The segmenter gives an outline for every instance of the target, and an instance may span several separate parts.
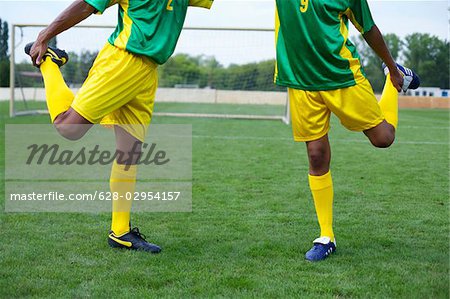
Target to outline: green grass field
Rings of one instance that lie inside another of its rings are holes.
[[[94,297],[243,297],[432,298],[449,298],[449,112],[442,110],[401,110],[397,142],[389,150],[374,149],[362,134],[345,131],[334,118],[330,135],[333,153],[332,167],[335,191],[335,230],[338,248],[336,254],[324,262],[310,264],[302,258],[319,232],[307,180],[307,162],[304,144],[292,142],[290,127],[276,121],[257,121],[155,117],[154,123],[178,124],[188,123],[193,125],[193,213],[133,213],[132,220],[151,240],[162,246],[164,251],[159,255],[109,249],[106,239],[110,223],[110,214],[34,213],[0,213],[0,298],[31,297],[75,298]],[[7,105],[1,103],[0,110],[2,123],[48,123],[48,116],[7,118]],[[157,104],[156,111],[184,108]],[[3,138],[0,152],[4,153],[4,131],[0,130]],[[0,162],[4,168],[4,154]]]

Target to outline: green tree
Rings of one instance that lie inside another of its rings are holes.
[[[74,86],[81,86],[86,79],[88,75],[90,69],[98,53],[97,51],[83,51],[79,54],[73,52],[69,52],[69,61],[61,70],[66,81],[69,85]]]
[[[395,61],[398,61],[402,51],[403,44],[401,40],[397,35],[392,33],[389,33],[384,35],[384,39],[389,50],[392,56]]]
[[[256,63],[251,63],[242,65],[232,64],[225,68],[213,57],[209,56],[191,56],[187,54],[177,54],[170,59],[167,63],[160,67],[159,72],[159,85],[162,87],[172,87],[178,84],[183,84],[196,85],[201,88],[208,87],[217,89],[234,90],[282,90],[285,88],[277,87],[273,82],[273,77],[275,62],[273,59]]]
[[[67,63],[62,69],[61,67],[61,71],[66,82],[70,85],[75,85],[80,83],[81,81],[81,76],[82,78],[79,68],[79,58],[77,53],[73,52],[68,52],[69,58],[69,63]]]
[[[9,77],[10,67],[8,51],[9,29],[8,24],[7,22],[0,19],[0,87],[8,87],[9,85]]]
[[[43,85],[43,81],[41,76],[39,72],[30,62],[24,61],[20,63],[16,63],[15,68],[16,76],[16,80],[15,82],[17,87],[42,87]],[[34,74],[37,76],[29,76],[23,75],[25,73]]]
[[[8,25],[6,21],[2,22],[1,18],[0,20],[0,60],[7,59],[8,57],[8,48],[9,30]]]
[[[355,45],[357,48],[360,55],[360,59],[367,77],[369,80],[375,92],[377,93],[381,92],[384,86],[385,82],[385,76],[382,69],[382,61],[377,55],[370,47],[365,41],[362,35],[359,35],[355,41]],[[389,50],[394,60],[398,61],[400,56],[401,56],[403,44],[400,38],[396,35],[391,33],[384,35],[384,39]]]
[[[221,70],[223,70],[223,66],[217,61],[215,57],[211,56],[202,56],[200,60],[201,72],[202,83],[201,86],[204,87],[216,88],[216,83],[219,79],[221,74]]]
[[[79,70],[81,78],[81,81],[77,83],[83,83],[86,79],[93,64],[98,54],[98,51],[88,51],[84,50],[86,51],[82,51],[79,57]]]
[[[405,49],[404,53],[405,59],[405,65],[415,70],[421,78],[421,86],[433,86],[443,88],[449,88],[449,41],[444,41],[435,36],[431,36],[430,34],[414,33],[405,37]]]
[[[189,84],[196,85],[202,88],[208,86],[215,89],[238,90],[282,90],[284,89],[273,84],[274,60],[263,61],[241,65],[234,64],[224,67],[213,57],[203,56],[191,56],[187,54],[179,54],[174,56],[164,65],[160,69],[160,87],[173,87],[177,84]],[[414,69],[426,80],[422,80],[424,86],[439,86],[443,88],[448,87],[449,79],[449,43],[430,36],[416,33],[408,37],[404,41],[394,34],[387,34],[383,37],[394,59],[401,63],[400,58],[406,57],[405,65]],[[370,81],[375,92],[381,92],[385,83],[385,76],[381,67],[382,61],[365,41],[360,34],[354,40],[359,53],[362,64],[367,77]]]
[[[160,87],[173,87],[177,84],[199,85],[200,87],[204,87],[206,84],[206,80],[202,80],[202,76],[206,73],[201,71],[200,60],[201,62],[201,56],[195,57],[190,56],[186,54],[177,54],[167,61],[160,69],[159,80],[160,78]]]

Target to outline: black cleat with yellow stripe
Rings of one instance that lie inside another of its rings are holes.
[[[45,61],[46,57],[50,57],[50,59],[60,67],[67,63],[69,59],[68,54],[63,50],[56,48],[52,47],[48,47],[43,59],[44,59]],[[30,42],[32,43],[28,43],[25,47],[24,50],[27,55],[30,55],[30,52],[34,42]]]
[[[152,253],[158,253],[162,250],[160,247],[154,244],[147,242],[144,235],[140,233],[138,228],[136,227],[121,236],[117,236],[111,231],[108,237],[108,243],[111,247],[116,248],[122,248],[134,250],[140,250]]]

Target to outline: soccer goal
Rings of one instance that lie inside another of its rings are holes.
[[[159,67],[159,87],[156,95],[154,115],[158,116],[278,120],[289,123],[289,107],[285,88],[277,87],[273,82],[275,60],[274,29],[240,28],[201,28],[185,27],[180,37],[175,53],[163,66]],[[45,25],[29,24],[14,24],[11,30],[11,66],[10,117],[15,116],[46,113],[45,96],[42,77],[37,69],[31,65],[29,57],[23,53],[23,48],[28,42],[33,41]],[[115,27],[109,26],[79,25],[61,34],[52,42],[69,53],[69,63],[60,69],[68,85],[75,93],[83,83],[98,52],[103,46]]]

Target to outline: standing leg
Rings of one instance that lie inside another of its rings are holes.
[[[133,249],[146,251],[152,253],[158,253],[162,250],[159,246],[150,243],[145,240],[145,236],[141,234],[137,228],[131,229],[130,213],[135,189],[137,169],[137,163],[141,154],[142,142],[134,137],[121,127],[115,125],[116,149],[119,154],[117,160],[113,163],[110,180],[110,188],[113,195],[112,212],[112,218],[111,231],[108,237],[108,242],[111,247]]]
[[[317,140],[306,142],[309,161],[309,184],[313,197],[317,216],[321,231],[320,237],[327,237],[334,241],[334,235],[332,227],[332,222],[333,192],[333,188],[331,174],[329,169],[331,156],[331,151],[327,134],[325,136]]]
[[[306,253],[305,258],[311,261],[317,261],[325,259],[329,254],[335,250],[334,235],[332,226],[333,212],[333,188],[330,170],[331,149],[329,144],[328,135],[331,110],[327,106],[325,102],[325,93],[300,90],[288,88],[291,109],[293,134],[296,141],[302,142],[306,142],[307,152],[309,160],[309,183],[321,231],[320,238],[313,241],[314,247]],[[332,93],[330,97],[334,99],[339,98],[339,94]]]
[[[132,203],[130,195],[134,193],[136,180],[137,168],[136,162],[140,154],[142,142],[136,139],[119,126],[115,126],[114,128],[116,139],[116,151],[123,154],[118,156],[119,158],[114,161],[112,167],[110,179],[110,185],[111,193],[116,195],[117,200],[113,200],[112,207],[112,218],[111,231],[117,236],[130,232],[130,214]],[[135,149],[137,153],[131,153]]]
[[[330,254],[335,251],[335,243],[333,229],[333,185],[330,170],[331,151],[327,134],[319,139],[306,142],[307,149],[309,160],[309,183],[321,232],[319,238],[315,240],[313,248],[305,254],[306,260],[315,261],[324,259]]]

